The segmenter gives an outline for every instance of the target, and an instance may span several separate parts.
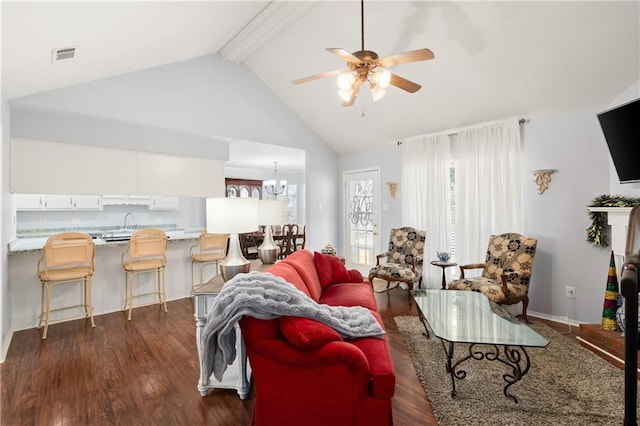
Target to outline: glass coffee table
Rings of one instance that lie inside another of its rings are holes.
[[[447,358],[446,369],[450,375],[452,384],[452,398],[456,395],[456,379],[463,380],[468,373],[459,367],[469,359],[479,360],[498,361],[508,366],[512,370],[502,376],[506,383],[503,389],[504,395],[517,403],[517,398],[509,393],[509,388],[529,372],[531,362],[525,347],[546,347],[549,342],[526,324],[513,316],[501,306],[496,304],[480,293],[471,291],[444,290],[414,290],[413,295],[428,338],[429,338],[428,323],[436,337],[440,339]],[[453,360],[455,344],[468,344],[468,354],[457,360]]]

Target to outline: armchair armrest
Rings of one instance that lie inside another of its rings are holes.
[[[376,266],[379,266],[380,264],[380,259],[381,259],[388,256],[388,254],[390,253],[386,252],[384,253],[383,253],[376,255]]]
[[[465,274],[464,271],[468,269],[470,270],[473,269],[481,269],[485,267],[487,263],[476,263],[472,264],[460,265],[460,278],[463,279],[465,278]]]
[[[522,282],[524,278],[527,278],[527,284],[532,274],[527,272],[520,274],[512,272],[508,274],[504,274],[500,275],[502,287],[502,291],[505,296],[507,296],[507,283],[526,285]]]

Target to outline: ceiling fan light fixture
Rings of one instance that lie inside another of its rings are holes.
[[[387,88],[389,85],[391,81],[391,73],[387,70],[382,70],[384,71],[375,72],[373,75],[373,79],[377,86],[378,86],[383,89]]]
[[[353,89],[349,89],[345,90],[338,90],[337,92],[340,98],[345,102],[349,102],[349,99],[350,101],[352,95]]]
[[[344,91],[347,91],[351,89],[355,80],[355,76],[351,73],[350,72],[346,72],[338,75],[337,80],[337,84],[340,89]]]
[[[373,101],[377,101],[381,99],[385,96],[386,92],[380,85],[376,84],[371,84],[371,92],[373,100]]]

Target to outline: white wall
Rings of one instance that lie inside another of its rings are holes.
[[[23,109],[12,105],[11,122],[11,136],[20,138],[114,148],[131,151],[150,152],[211,159],[224,160],[229,159],[229,143],[220,139],[200,136],[187,132],[111,119],[92,116],[85,114],[40,108],[32,109]]]
[[[609,261],[609,251],[595,248],[586,242],[586,229],[590,224],[587,208],[593,198],[607,192],[608,184],[608,152],[600,132],[596,114],[601,107],[563,113],[532,116],[523,128],[524,159],[523,172],[523,200],[525,232],[539,239],[530,291],[529,310],[591,323],[600,323]],[[556,169],[548,189],[542,194],[537,194],[531,171],[537,169]],[[565,286],[576,286],[576,301],[565,298]]]
[[[523,157],[522,179],[523,183],[524,232],[539,239],[530,293],[529,310],[558,318],[566,317],[582,322],[599,323],[601,319],[610,253],[608,249],[595,248],[586,242],[586,229],[590,224],[587,208],[593,198],[603,194],[612,193],[612,189],[627,189],[617,185],[610,185],[610,156],[597,119],[597,113],[640,96],[637,82],[609,105],[570,111],[527,115],[528,121],[522,126]],[[401,152],[395,146],[340,156],[340,172],[376,166],[381,168],[381,186],[388,180],[400,181],[399,198],[403,187],[400,170]],[[382,189],[383,203],[388,202],[392,208],[382,212],[381,233],[385,235],[391,227],[401,225],[401,202],[388,199],[388,192]],[[537,169],[556,169],[548,190],[539,195],[531,172]],[[565,285],[576,287],[576,299],[572,302],[565,298]],[[632,187],[632,195],[639,195]]]

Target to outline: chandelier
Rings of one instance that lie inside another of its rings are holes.
[[[273,179],[265,181],[263,183],[265,191],[269,194],[277,197],[285,192],[287,182],[284,180],[277,180],[277,161],[273,161],[274,165]]]

